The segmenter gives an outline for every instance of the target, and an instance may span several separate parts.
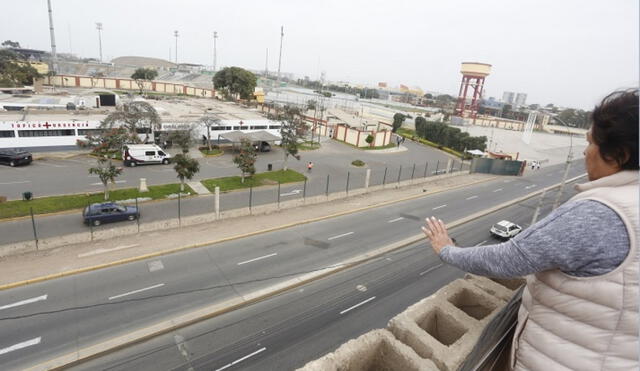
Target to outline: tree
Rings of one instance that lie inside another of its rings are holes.
[[[281,128],[281,144],[284,154],[284,159],[283,170],[287,171],[287,160],[290,155],[300,161],[300,156],[298,155],[299,139],[304,135],[305,125],[300,116],[300,109],[293,107],[285,106],[283,112],[279,118],[282,123]]]
[[[6,40],[0,44],[4,47],[15,48],[20,48],[20,46],[19,42],[14,42],[10,40]]]
[[[184,192],[184,186],[185,180],[191,180],[195,174],[199,172],[199,162],[195,159],[191,158],[187,153],[181,153],[174,156],[173,160],[175,164],[173,169],[176,171],[177,175],[181,182],[180,188],[180,192]]]
[[[255,148],[249,140],[243,137],[241,140],[240,152],[233,158],[233,162],[238,165],[238,167],[241,171],[241,182],[244,183],[245,176],[248,172],[252,177],[255,173],[255,164],[257,156]]]
[[[180,130],[173,131],[169,134],[168,138],[172,143],[176,144],[180,147],[183,154],[189,153],[189,148],[194,144],[195,140],[193,126],[187,126]]]
[[[207,128],[207,137],[208,151],[211,152],[212,150],[211,141],[210,130],[211,132],[211,127],[215,126],[219,126],[221,121],[220,119],[214,116],[209,115],[205,115],[199,119],[199,123]]]
[[[306,109],[309,110],[315,110],[316,108],[316,104],[317,104],[316,100],[308,100]]]
[[[144,81],[151,81],[157,77],[159,73],[155,69],[147,68],[137,68],[131,76],[132,79],[134,79],[140,90],[140,94],[143,94]]]
[[[241,99],[249,100],[253,99],[254,92],[257,85],[257,77],[251,72],[239,67],[227,67],[217,72],[213,78],[214,87],[217,89],[221,89],[227,97],[239,95]]]
[[[366,142],[370,145],[371,145],[375,138],[374,139],[373,135],[369,134],[365,139]]]
[[[161,120],[155,109],[147,102],[136,101],[125,103],[121,108],[116,111],[110,113],[101,123],[101,128],[105,128],[110,129],[114,127],[124,127],[130,133],[132,137],[137,137],[138,132],[141,131],[145,133],[145,142],[148,141],[149,133],[154,130],[159,130],[161,125]]]
[[[97,175],[104,187],[104,199],[105,201],[109,199],[109,191],[108,187],[109,183],[115,184],[115,179],[123,172],[122,168],[118,168],[112,164],[111,160],[104,157],[102,157],[97,160],[97,167],[93,167],[89,169],[89,174],[93,174]]]
[[[0,49],[0,86],[11,87],[29,85],[33,84],[33,80],[42,77],[42,75],[22,57],[11,50],[7,49]]]
[[[83,146],[92,147],[95,154],[107,154],[121,151],[122,147],[127,143],[136,143],[140,141],[137,135],[133,135],[124,128],[104,129],[100,134],[94,136],[90,135],[86,135],[86,141],[82,140]]]
[[[405,115],[400,113],[396,113],[393,117],[392,132],[394,132],[395,133],[402,125],[406,117]]]

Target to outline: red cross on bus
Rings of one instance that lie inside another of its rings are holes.
[[[43,126],[47,128],[47,129],[51,126],[47,121],[46,123],[41,126]]]

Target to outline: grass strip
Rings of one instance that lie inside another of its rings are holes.
[[[307,178],[302,174],[290,169],[286,170],[288,171],[280,170],[254,174],[253,176],[246,176],[243,184],[240,176],[223,177],[203,180],[201,182],[209,191],[214,192],[216,186],[220,187],[220,191],[223,192],[239,189],[269,185],[273,185],[303,181]]]
[[[397,134],[411,139],[414,141],[433,147],[453,155],[461,158],[464,157],[462,153],[448,147],[446,147],[417,136],[414,130],[404,128],[400,128],[397,130]]]
[[[81,209],[91,203],[97,203],[104,202],[104,192],[98,192],[97,193],[66,195],[60,196],[38,197],[29,201],[19,200],[8,201],[0,203],[0,219],[7,218],[25,216],[30,214],[29,208],[32,206],[34,214],[43,214],[75,209]],[[140,193],[137,188],[117,189],[109,192],[109,201],[129,200],[130,199],[141,198],[162,199],[169,195],[178,193],[180,188],[180,184],[167,184],[163,185],[149,186],[149,192]],[[184,192],[195,193],[186,183]]]

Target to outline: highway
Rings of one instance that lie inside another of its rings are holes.
[[[559,181],[563,172],[561,166],[554,166],[523,178],[510,177],[466,188],[296,227],[138,262],[0,292],[0,319],[3,329],[0,339],[0,361],[8,370],[43,361],[63,352],[67,352],[205,305],[262,289],[305,273],[335,265],[349,258],[416,234],[423,218],[434,214],[448,222],[526,194]],[[416,278],[409,272],[433,268],[439,260],[427,249],[407,248],[411,253],[427,255],[397,259],[410,265],[401,269],[401,275],[408,274],[407,287]],[[459,234],[458,242],[480,243],[488,238],[488,228],[494,222],[495,216],[469,232],[465,226]],[[359,302],[330,288],[330,294],[302,301],[328,303],[334,300],[333,308],[343,310]],[[433,291],[460,274],[443,266],[423,275],[434,284],[427,289]],[[236,355],[231,349],[214,353],[219,359],[202,359],[203,364],[222,362],[249,349],[239,347]],[[371,287],[357,299],[368,300],[371,294],[376,297],[363,305],[380,301]],[[516,207],[529,218],[533,211],[531,205]],[[582,164],[572,166],[571,176],[577,175],[584,171]],[[252,310],[252,306],[228,315],[233,316]],[[218,339],[228,343],[230,339],[223,336]],[[381,288],[380,299],[388,289]],[[343,290],[354,290],[347,283]],[[397,313],[412,302],[404,303]],[[386,259],[381,259],[378,264],[385,264]],[[422,298],[429,292],[420,292]]]

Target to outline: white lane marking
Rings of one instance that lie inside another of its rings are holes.
[[[94,250],[81,254],[78,255],[79,258],[96,255],[109,252],[130,248],[139,246],[139,244],[133,244],[131,245],[117,246],[117,247],[106,249],[102,249],[104,248]]]
[[[534,184],[531,185],[527,186],[526,185],[525,189],[529,189],[537,186]]]
[[[467,198],[465,199],[468,200],[474,199],[478,197],[479,196],[475,195]]]
[[[165,285],[166,284],[163,283],[159,284],[144,288],[132,291],[118,295],[114,296],[108,298],[108,300],[112,300],[115,299],[134,294],[161,287]]]
[[[361,302],[346,309],[340,312],[341,315],[348,312],[353,309],[354,309],[371,301],[375,299],[376,297],[374,296]]]
[[[0,310],[2,310],[15,307],[32,303],[45,300],[49,297],[46,293],[45,295],[24,300],[10,304],[4,305],[5,306],[0,306]]]
[[[245,360],[262,352],[266,350],[266,347],[264,347],[248,355],[238,359],[222,367],[215,370],[216,371],[220,371],[232,366]]]
[[[388,223],[392,223],[405,219],[402,217],[398,217],[400,218],[396,218],[388,221]]]
[[[12,345],[12,346],[6,348],[0,349],[0,355],[8,353],[17,350],[31,346],[39,344],[41,341],[41,337],[38,337],[27,341]]]
[[[421,276],[434,270],[438,268],[443,266],[443,264],[439,264],[435,266],[428,269],[429,270],[424,271],[419,274]]]
[[[118,184],[125,183],[128,181],[124,180],[116,180],[115,183]],[[92,183],[89,185],[95,186],[100,185],[104,185],[100,182],[96,183]]]
[[[349,232],[342,234],[328,238],[328,240],[331,240],[347,236],[352,234],[355,232]]]
[[[39,164],[40,165],[49,166],[59,168],[69,167],[68,166],[64,165],[58,165],[50,163],[48,163],[40,161]]]
[[[241,265],[252,262],[256,261],[270,257],[278,255],[276,254],[278,253],[273,253],[271,254],[259,257],[245,261],[237,263],[237,265]]]
[[[509,183],[513,180],[506,180],[502,181],[505,183]]]
[[[290,192],[286,193],[281,193],[280,196],[285,197],[283,196],[288,196],[300,194],[302,191],[303,190],[295,189]]]
[[[473,246],[475,247],[480,246],[487,242],[487,240],[485,240],[481,242]]]
[[[15,181],[13,182],[4,182],[0,183],[0,185],[7,185],[16,184],[20,184],[33,183],[30,181]]]
[[[500,188],[498,189],[497,189],[493,191],[494,193],[497,192],[501,191],[504,189]]]
[[[549,174],[545,175],[548,177],[553,176],[553,173],[551,173]]]
[[[441,205],[433,208],[432,210],[434,210],[446,207],[447,205],[445,204],[443,205]]]

